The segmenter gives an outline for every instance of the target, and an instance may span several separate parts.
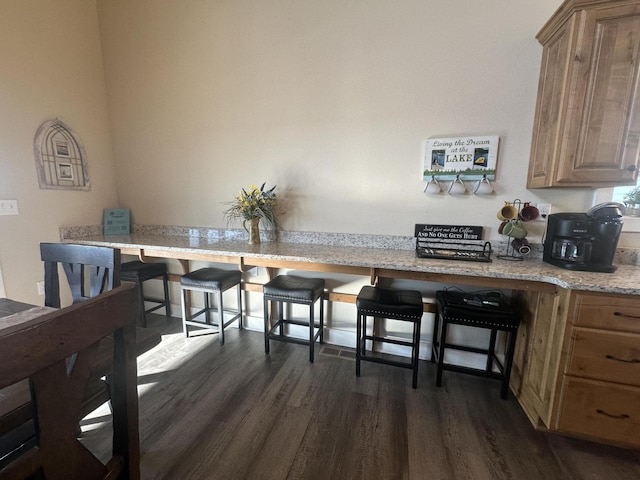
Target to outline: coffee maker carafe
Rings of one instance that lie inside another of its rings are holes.
[[[605,272],[613,272],[617,269],[612,265],[622,225],[621,218],[623,205],[613,202],[596,205],[586,213],[561,213],[549,215],[546,235],[543,244],[543,261],[567,269],[586,271]]]

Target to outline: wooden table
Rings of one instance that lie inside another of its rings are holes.
[[[139,466],[137,375],[135,344],[135,325],[137,318],[137,290],[134,284],[120,287],[87,301],[58,310],[45,307],[36,307],[7,299],[0,299],[0,408],[4,415],[0,419],[0,423],[11,431],[26,424],[20,413],[27,413],[27,419],[37,419],[31,430],[38,426],[37,446],[30,442],[19,449],[20,454],[0,470],[0,478],[25,478],[40,468],[48,478],[104,478],[139,479]],[[113,456],[105,466],[78,443],[76,433],[86,387],[91,377],[93,361],[100,347],[100,340],[109,338],[113,349],[113,360],[110,378],[110,387],[113,415]],[[28,397],[26,404],[14,391],[25,388],[28,378],[34,402]],[[25,439],[34,438],[27,427]]]
[[[0,298],[0,318],[19,313],[32,308],[39,308],[34,305],[16,301],[11,299],[4,298]]]
[[[8,386],[0,390],[0,436],[9,432],[23,423],[25,419],[32,416],[30,400],[29,386],[27,381],[21,381],[21,382]],[[0,331],[5,328],[16,326],[55,310],[49,307],[40,307],[5,298],[0,298]]]

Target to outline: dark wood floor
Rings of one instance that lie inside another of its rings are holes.
[[[411,388],[410,370],[366,363],[359,379],[350,352],[324,346],[313,365],[308,362],[308,349],[302,346],[272,341],[271,356],[265,356],[261,333],[229,329],[224,347],[219,345],[217,334],[184,339],[178,320],[153,315],[149,326],[165,331],[161,345],[139,359],[141,467],[142,479],[522,479],[640,479],[640,452],[610,447],[534,430],[515,399],[499,400],[499,382],[446,371],[443,388],[434,387],[434,365],[423,361],[417,391]],[[84,444],[99,452],[110,448],[105,431],[109,424],[97,423],[105,412],[98,411],[84,425]]]

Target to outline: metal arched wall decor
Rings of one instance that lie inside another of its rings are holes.
[[[71,128],[57,118],[52,120],[45,121],[37,130],[34,141],[34,153],[40,188],[45,189],[80,190],[85,191],[90,189],[90,184],[84,147]]]

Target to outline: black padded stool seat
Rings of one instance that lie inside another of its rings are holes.
[[[213,329],[220,334],[220,345],[224,344],[224,328],[238,319],[238,328],[242,329],[241,277],[241,272],[236,270],[228,270],[205,267],[181,276],[183,330],[186,337],[190,337],[188,326]],[[189,304],[187,296],[189,291],[201,291],[204,295],[204,308],[193,314],[188,313],[187,305]],[[237,310],[225,310],[223,303],[223,292],[237,285]],[[210,305],[210,294],[217,294],[217,306],[218,322],[213,322],[211,312],[216,309]],[[231,318],[225,321],[224,316],[225,312],[233,314]],[[194,320],[202,314],[206,315],[204,321]]]
[[[381,288],[376,286],[363,286],[356,299],[357,315],[356,375],[360,377],[360,367],[361,361],[367,361],[385,364],[413,370],[412,386],[417,389],[417,384],[420,332],[421,321],[423,312],[422,294],[418,291]],[[375,330],[372,335],[367,335],[366,321],[369,316],[373,317],[400,320],[412,322],[413,326],[412,341],[407,341],[377,336]],[[411,347],[411,357],[410,362],[402,362],[390,359],[385,356],[376,356],[366,355],[366,340],[369,340]]]
[[[443,369],[501,380],[501,398],[506,399],[508,395],[510,377],[517,334],[520,318],[499,292],[491,293],[466,293],[458,291],[436,291],[437,311],[434,327],[432,355],[431,360],[437,362],[436,385],[441,386]],[[454,344],[447,342],[447,331],[450,324],[481,328],[490,330],[489,346],[485,349]],[[483,354],[487,356],[485,368],[481,369],[444,363],[445,349],[452,349]],[[506,332],[509,336],[503,363],[498,358],[496,352],[497,331]],[[498,372],[494,371],[494,364],[498,368]]]
[[[323,344],[324,310],[322,296],[324,292],[325,283],[324,279],[306,278],[287,275],[280,275],[270,281],[263,286],[264,323],[265,339],[265,353],[269,354],[270,348],[269,341],[274,340],[309,345],[310,352],[309,357],[310,362],[314,361],[314,343],[319,338],[319,343]],[[309,321],[289,319],[284,318],[284,303],[304,304],[309,306]],[[283,327],[288,324],[300,325],[309,327],[309,335],[308,340],[286,335]],[[274,325],[270,327],[270,318],[268,305],[269,301],[277,303],[278,319]],[[315,323],[314,305],[319,298],[320,300],[319,322]]]
[[[241,271],[235,271],[211,268],[203,268],[186,274],[181,277],[181,285],[184,286],[220,290],[226,290],[233,286],[237,285],[241,279]]]
[[[120,274],[121,281],[128,281],[137,283],[139,288],[140,312],[139,314],[141,326],[146,327],[146,314],[164,307],[167,316],[170,316],[170,306],[168,286],[168,274],[166,264],[162,263],[145,263],[137,260],[128,262],[121,263]],[[143,288],[143,282],[160,277],[162,277],[164,294],[164,298],[160,299],[153,297],[145,296]],[[145,309],[145,301],[155,303],[153,307]]]

